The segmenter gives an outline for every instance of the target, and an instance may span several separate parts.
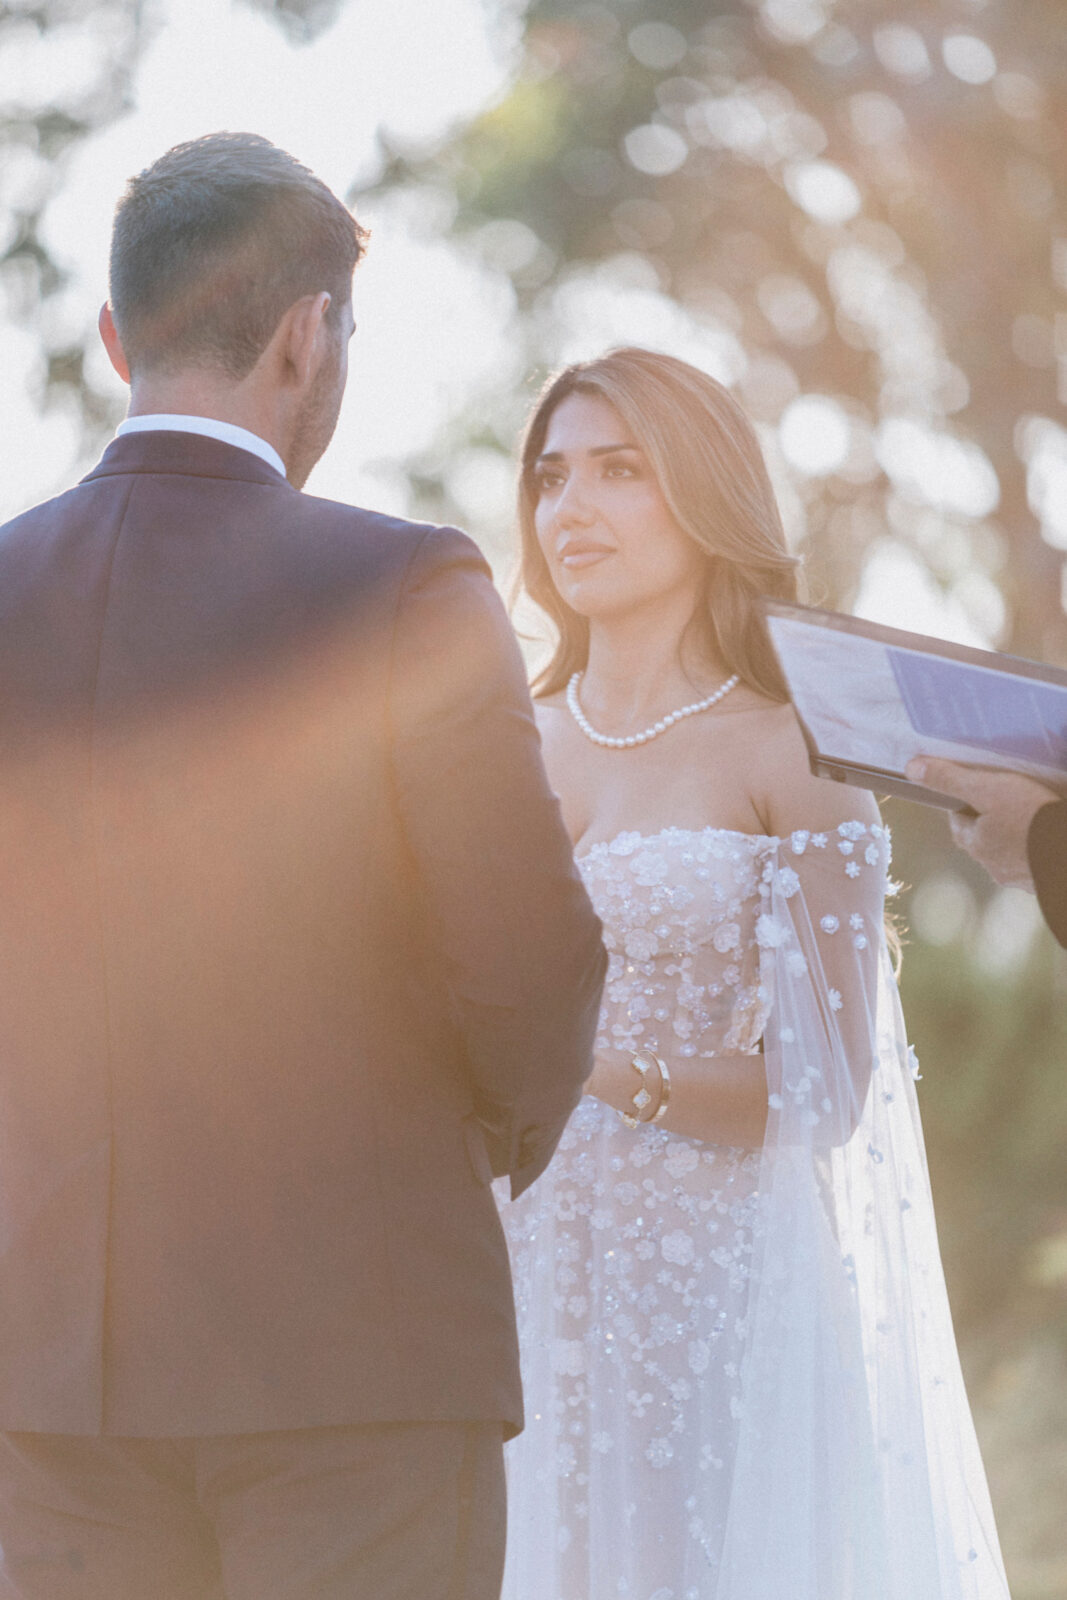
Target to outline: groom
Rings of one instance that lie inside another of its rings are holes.
[[[177,147],[131,181],[117,209],[103,336],[114,366],[131,384],[130,416],[96,469],[75,488],[0,529],[0,1598],[26,1600],[495,1600],[503,1554],[502,1439],[523,1424],[508,1266],[489,1181],[504,1173],[518,1194],[547,1164],[587,1072],[605,957],[540,756],[520,659],[482,558],[466,537],[300,494],[334,427],[346,378],[352,273],[365,239],[344,205],[294,159],[255,136],[222,134]]]

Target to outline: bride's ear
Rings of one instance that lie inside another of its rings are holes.
[[[101,308],[98,320],[98,328],[111,364],[118,375],[125,383],[130,384],[130,370],[120,337],[114,323],[110,306],[106,301]]]

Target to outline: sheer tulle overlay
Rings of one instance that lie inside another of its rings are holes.
[[[887,830],[852,821],[827,834],[799,832],[784,840],[711,829],[622,834],[579,858],[612,955],[598,1046],[631,1052],[640,1045],[698,1059],[717,1053],[752,1053],[752,1072],[766,1075],[771,1110],[762,1151],[718,1148],[650,1127],[628,1130],[614,1111],[588,1096],[577,1109],[549,1171],[515,1203],[500,1202],[515,1276],[527,1402],[527,1430],[509,1446],[509,1553],[503,1600],[1005,1600],[1007,1591],[985,1479],[961,1378],[937,1244],[909,1053],[882,925],[889,847]]]

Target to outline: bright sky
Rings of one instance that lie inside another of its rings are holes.
[[[47,308],[54,325],[73,338],[93,323],[106,290],[106,260],[112,208],[126,178],[176,142],[219,128],[253,129],[294,152],[340,193],[374,173],[378,129],[407,142],[431,141],[505,91],[518,37],[505,4],[473,0],[349,0],[336,23],[309,47],[292,46],[279,28],[236,0],[158,0],[163,23],[136,73],[133,112],[80,148],[65,186],[45,217],[46,241],[70,271],[70,287]],[[311,491],[402,513],[410,508],[402,462],[430,445],[473,394],[514,395],[523,377],[524,347],[514,327],[511,284],[472,249],[449,244],[434,206],[398,198],[359,213],[374,235],[356,280],[352,376],[335,440],[309,482]],[[999,599],[991,580],[961,572],[947,599],[915,554],[910,522],[922,516],[948,527],[995,511],[997,478],[980,450],[911,417],[890,418],[875,431],[835,396],[796,395],[762,435],[789,525],[802,527],[804,485],[834,471],[862,482],[884,469],[893,483],[901,516],[874,547],[857,608],[863,615],[981,645],[996,640]],[[596,270],[567,278],[554,295],[543,331],[550,359],[577,360],[622,340],[674,351],[744,391],[760,374],[728,325],[695,321],[659,292],[646,261],[624,253]],[[0,322],[0,426],[8,448],[0,489],[0,519],[68,484],[90,464],[79,455],[77,420],[56,407],[42,418],[33,402],[41,353],[33,333]],[[926,309],[870,246],[839,249],[830,265],[832,287],[852,317],[867,321],[903,385],[945,360]],[[0,57],[0,101],[46,102],[91,81],[111,43],[93,19],[40,37],[32,27]],[[473,529],[501,551],[510,522],[510,473],[495,452],[467,450],[450,463],[448,485]],[[848,221],[862,204],[853,180],[826,161],[807,161],[790,168],[786,183],[797,204],[814,218]],[[652,126],[627,139],[626,157],[644,171],[670,170],[686,152],[663,148]],[[1065,452],[1048,431],[1033,431],[1033,495],[1044,499]],[[775,279],[760,287],[771,320],[811,316],[792,279]],[[520,225],[503,223],[492,243],[499,260],[529,244]],[[94,343],[93,376],[118,396],[123,390]],[[0,205],[17,190],[19,174],[9,172],[0,188]],[[657,35],[641,48],[671,44]]]

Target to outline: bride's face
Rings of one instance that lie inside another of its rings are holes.
[[[613,406],[597,395],[576,393],[561,402],[551,416],[541,456],[536,464],[535,529],[554,584],[565,602],[578,614],[600,619],[635,611],[674,595],[690,608],[696,604],[705,568],[705,557],[673,518],[650,465],[633,434]]]

